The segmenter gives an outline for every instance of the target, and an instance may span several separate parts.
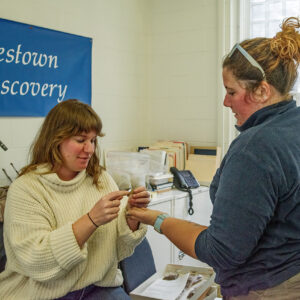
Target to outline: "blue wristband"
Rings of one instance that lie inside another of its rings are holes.
[[[158,215],[156,220],[154,224],[154,228],[157,232],[161,234],[162,232],[160,228],[162,223],[163,223],[164,219],[170,217],[169,215],[164,213],[165,214],[162,214]]]

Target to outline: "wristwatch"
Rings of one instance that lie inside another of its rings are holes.
[[[154,224],[154,228],[157,232],[161,234],[162,232],[160,228],[162,223],[163,223],[164,219],[170,217],[168,214],[163,213],[163,214],[158,215]]]

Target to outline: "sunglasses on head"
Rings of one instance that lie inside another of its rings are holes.
[[[235,51],[235,50],[239,50],[242,55],[246,58],[251,65],[259,69],[261,72],[264,78],[265,78],[265,73],[263,69],[257,61],[244,49],[237,43],[232,49],[228,55],[229,59],[232,56]]]

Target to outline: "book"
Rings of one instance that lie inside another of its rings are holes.
[[[159,185],[151,184],[150,182],[150,185],[153,191],[156,190],[161,190],[163,189],[172,188],[173,184],[173,182],[166,182],[168,183],[157,184]]]
[[[158,190],[152,191],[157,193],[158,193],[158,194],[170,191],[173,189],[171,187],[169,188]]]
[[[150,195],[151,200],[152,199],[156,199],[159,195],[166,193],[164,192],[169,192],[173,190],[172,188],[168,188],[166,189],[151,191],[149,191]]]
[[[150,146],[148,150],[165,151],[167,154],[167,169],[168,169],[173,166],[175,166],[176,167],[178,162],[177,161],[179,154],[177,150],[178,149],[167,147],[168,146],[158,145],[154,144],[156,145]]]
[[[149,147],[149,150],[163,150],[167,152],[168,156],[168,169],[171,167],[175,167],[179,169],[180,170],[184,170],[186,165],[187,155],[187,145],[188,144],[183,141],[165,140],[159,140]]]
[[[170,150],[176,152],[177,159],[175,168],[176,166],[179,170],[183,170],[185,167],[186,154],[185,153],[185,147],[184,142],[168,140],[166,141],[159,141],[154,144],[154,146],[161,146],[165,147]]]

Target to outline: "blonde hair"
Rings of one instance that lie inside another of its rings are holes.
[[[282,22],[281,29],[273,38],[255,38],[246,40],[239,44],[259,63],[265,73],[265,78],[259,69],[252,66],[239,51],[235,51],[230,57],[226,56],[223,62],[223,68],[228,68],[238,80],[243,80],[245,83],[248,91],[254,91],[260,84],[262,80],[266,80],[270,84],[286,99],[291,96],[289,94],[294,84],[297,77],[297,70],[300,60],[300,33],[295,29],[300,28],[300,19],[295,17],[291,17],[286,19]]]
[[[50,110],[43,123],[30,149],[30,163],[21,170],[20,175],[21,176],[36,169],[40,164],[49,164],[52,172],[56,172],[63,163],[63,160],[59,148],[60,144],[66,139],[84,132],[89,132],[92,130],[96,131],[97,136],[103,136],[102,129],[102,124],[101,120],[94,110],[90,106],[75,99],[69,99],[58,104]],[[99,162],[98,144],[96,139],[95,144],[95,151],[92,155],[86,170],[89,175],[93,177],[93,183],[98,186],[98,180],[101,173],[101,168]]]

